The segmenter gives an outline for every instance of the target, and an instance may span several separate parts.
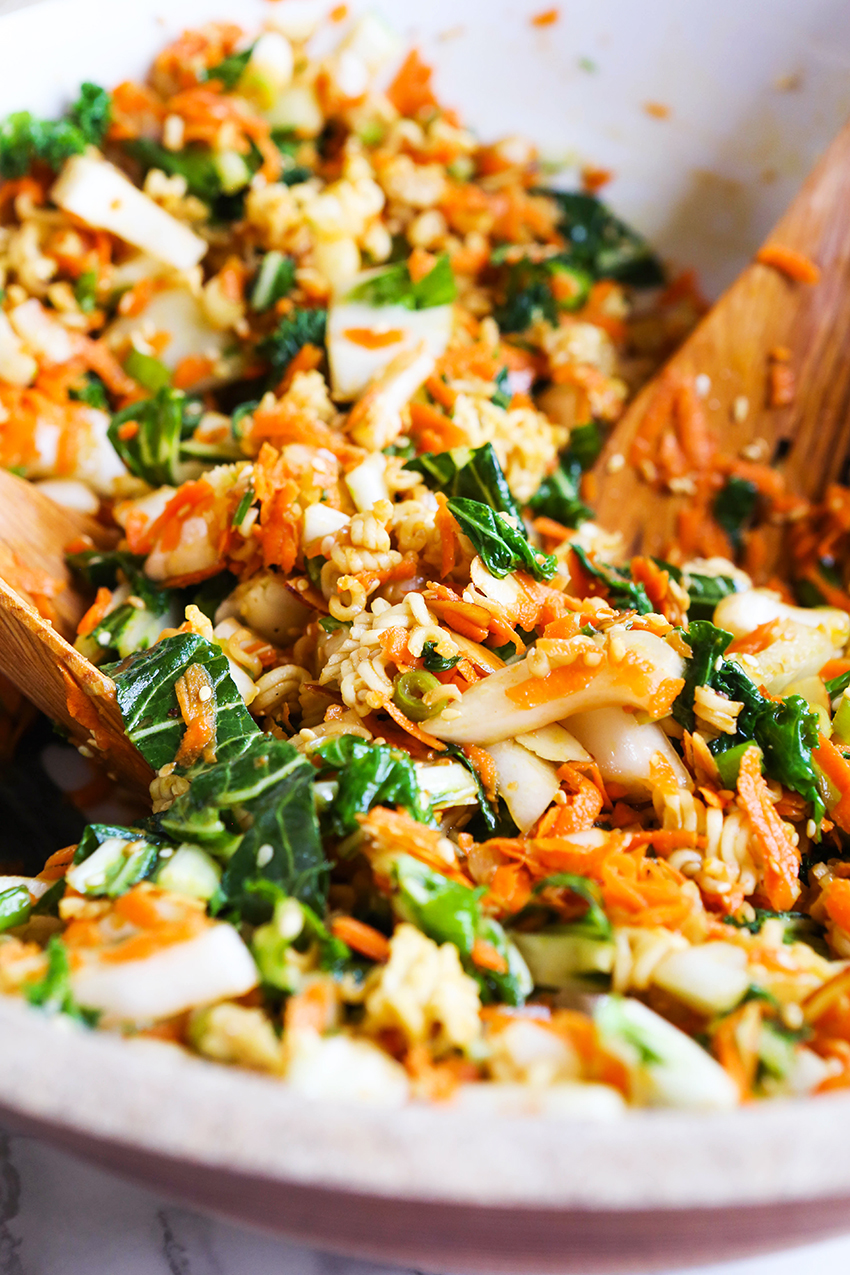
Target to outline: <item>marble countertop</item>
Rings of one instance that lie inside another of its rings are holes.
[[[0,1275],[411,1275],[415,1273],[332,1256],[207,1217],[83,1163],[30,1138],[9,1135],[0,1128]],[[762,1258],[666,1273],[670,1275],[846,1275],[850,1268],[850,1240],[849,1236]]]

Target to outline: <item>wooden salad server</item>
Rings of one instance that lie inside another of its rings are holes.
[[[92,755],[108,753],[107,771],[137,790],[147,790],[153,773],[124,734],[113,682],[71,645],[78,623],[89,602],[77,588],[65,560],[65,547],[85,535],[99,548],[113,547],[116,536],[91,518],[59,506],[30,483],[0,469],[0,672],[43,712],[67,730],[72,742]],[[44,617],[42,611],[52,615],[54,623]]]
[[[831,144],[757,255],[780,261],[779,248],[801,255],[819,267],[819,281],[809,283],[792,278],[777,267],[753,260],[705,316],[663,369],[640,391],[613,430],[595,469],[598,479],[597,522],[622,533],[627,553],[663,554],[676,537],[679,514],[694,500],[693,493],[658,491],[633,467],[635,435],[652,432],[651,412],[665,409],[660,399],[675,384],[696,386],[698,404],[722,454],[758,459],[780,469],[791,492],[810,498],[821,498],[827,484],[839,478],[850,449],[850,222],[846,211],[850,194],[850,123]],[[778,534],[770,538],[768,550],[776,562],[782,541]],[[786,405],[770,406],[785,397]],[[692,472],[699,479],[698,460]]]

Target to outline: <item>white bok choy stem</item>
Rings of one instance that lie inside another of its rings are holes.
[[[527,657],[475,683],[457,703],[423,723],[423,728],[435,737],[452,742],[486,745],[527,733],[593,709],[615,706],[638,708],[656,719],[666,715],[682,685],[683,658],[663,639],[646,631],[620,630],[593,638],[580,636],[566,640],[540,640],[534,649],[538,654],[534,660]],[[542,671],[538,661],[544,655]]]
[[[512,740],[504,740],[491,745],[487,751],[495,764],[498,777],[498,793],[504,800],[521,834],[528,832],[552,802],[560,787],[556,766],[550,762],[542,759],[526,748]]]
[[[656,723],[639,723],[632,714],[620,707],[606,707],[579,714],[569,719],[569,730],[594,758],[604,780],[622,784],[632,793],[651,792],[651,764],[658,754],[671,766],[680,787],[688,790],[692,785],[689,775],[667,737]]]

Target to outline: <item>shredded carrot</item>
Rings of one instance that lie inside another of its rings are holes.
[[[796,250],[775,242],[769,242],[761,247],[756,254],[756,261],[777,270],[793,281],[808,284],[817,284],[822,276],[819,267],[806,255]]]
[[[552,8],[538,13],[532,16],[530,20],[532,25],[536,27],[541,28],[553,25],[558,21],[561,12],[556,8]]]
[[[844,878],[834,877],[829,883],[822,896],[822,901],[831,920],[841,929],[850,934],[850,881]]]
[[[813,750],[812,757],[839,794],[839,801],[829,813],[834,822],[845,831],[850,831],[850,763],[824,735],[819,735],[819,747]]]
[[[471,952],[471,959],[478,968],[489,970],[499,974],[507,974],[509,966],[506,959],[489,941],[476,937]]]
[[[819,674],[820,678],[826,682],[841,676],[850,670],[850,660],[842,658],[840,659],[831,659],[820,669]]]
[[[432,69],[422,61],[418,51],[414,49],[410,52],[387,90],[387,96],[400,115],[407,117],[416,117],[422,110],[435,107],[437,103],[431,87]]]
[[[175,761],[178,766],[190,766],[201,757],[208,763],[215,761],[216,717],[216,698],[213,684],[205,666],[196,663],[188,666],[184,675],[175,682],[175,691],[186,728]]]
[[[463,751],[478,775],[487,796],[491,799],[495,796],[498,784],[498,774],[495,762],[487,750],[471,744],[463,746]]]
[[[458,534],[459,530],[456,521],[447,506],[447,500],[444,493],[437,493],[438,509],[435,519],[435,525],[441,537],[441,561],[440,568],[441,578],[446,579],[453,571],[456,563],[459,546]]]
[[[541,819],[536,834],[543,837],[567,837],[573,833],[591,828],[601,812],[604,804],[603,795],[595,784],[570,767],[562,767],[558,774],[569,770],[569,775],[563,787],[567,798],[565,804],[552,806]]]
[[[417,724],[413,722],[390,700],[382,706],[385,710],[402,729],[425,745],[437,751],[445,751],[447,747],[445,743],[435,738],[425,731]]]
[[[410,406],[411,434],[422,451],[443,451],[466,444],[466,433],[447,416],[436,408],[426,403],[413,402]]]
[[[284,1029],[286,1033],[304,1031],[312,1031],[320,1034],[332,1027],[336,1003],[334,989],[330,980],[319,980],[307,986],[304,990],[288,999],[284,1011]]]
[[[783,358],[777,358],[775,352],[769,357],[768,372],[768,405],[773,408],[789,406],[794,402],[796,391],[796,380],[794,372],[788,361]]]
[[[384,963],[390,958],[390,944],[386,936],[373,927],[347,915],[341,915],[334,918],[330,926],[332,934],[354,950],[374,961]]]
[[[766,783],[761,773],[761,757],[758,748],[752,746],[746,750],[740,764],[737,788],[739,804],[748,816],[763,858],[764,888],[771,907],[779,911],[789,911],[800,894],[799,870],[800,852],[790,839],[789,833],[776,812]]]
[[[771,620],[759,626],[748,634],[732,642],[728,649],[728,653],[736,653],[757,654],[765,650],[773,642],[777,621]]]
[[[666,104],[654,101],[647,101],[644,105],[645,112],[652,117],[660,120],[667,119],[671,113],[671,108]]]
[[[77,635],[82,636],[88,636],[100,623],[108,613],[112,600],[112,593],[107,587],[99,587],[95,600],[80,620],[77,629]]]
[[[417,283],[431,273],[437,262],[437,256],[417,246],[410,255],[407,261],[407,268],[413,283]]]

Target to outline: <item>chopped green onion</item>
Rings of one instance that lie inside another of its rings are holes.
[[[171,383],[171,372],[161,361],[154,357],[146,354],[133,347],[127,357],[124,366],[126,372],[144,388],[154,393]]]
[[[422,701],[442,685],[434,675],[423,670],[412,670],[398,676],[395,683],[393,698],[395,705],[412,721],[423,721],[438,712],[446,701],[441,700],[428,706]]]

